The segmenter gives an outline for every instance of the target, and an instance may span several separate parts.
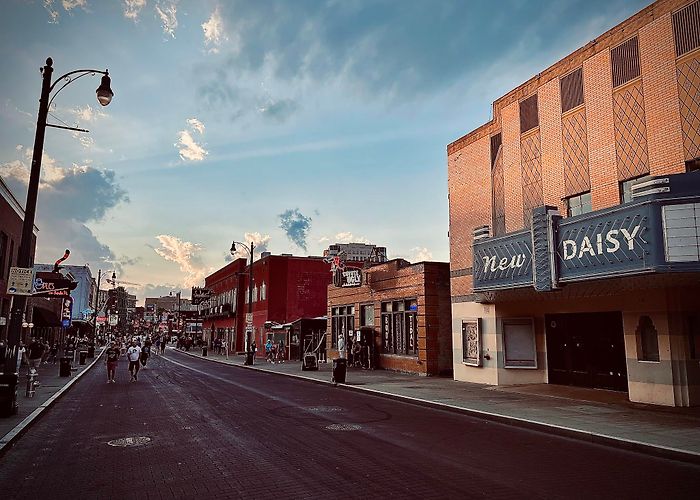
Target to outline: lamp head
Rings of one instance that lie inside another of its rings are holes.
[[[235,255],[236,251],[235,242],[232,242],[232,244],[230,249],[230,253],[233,257]]]
[[[114,94],[111,88],[111,80],[106,70],[106,74],[102,77],[100,86],[96,90],[97,99],[99,103],[103,106],[107,106],[111,101]]]

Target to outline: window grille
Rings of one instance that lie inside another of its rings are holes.
[[[520,132],[524,133],[538,126],[539,125],[538,116],[538,107],[537,94],[534,95],[520,102]]]
[[[563,113],[584,103],[582,75],[582,68],[579,68],[568,75],[560,79],[561,101],[562,111]]]
[[[620,86],[640,76],[640,65],[639,54],[638,37],[634,37],[611,50],[612,77],[613,83],[613,88]]]
[[[673,27],[676,52],[677,57],[679,57],[699,47],[700,47],[700,1],[697,1],[673,14]]]

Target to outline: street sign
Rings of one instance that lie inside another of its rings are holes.
[[[110,314],[109,317],[109,325],[112,326],[117,326],[118,324],[118,315],[116,314]]]
[[[62,326],[65,328],[70,327],[72,315],[73,299],[69,296],[63,299],[62,316]]]
[[[8,284],[7,293],[11,295],[32,295],[32,286],[34,279],[34,268],[29,268],[11,267],[8,279]]]
[[[211,297],[212,293],[211,289],[196,287],[192,287],[191,298],[191,302],[193,305],[197,305],[207,300]]]

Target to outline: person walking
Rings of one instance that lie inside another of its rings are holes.
[[[120,350],[117,346],[115,341],[112,341],[109,348],[106,351],[106,355],[105,362],[107,369],[108,383],[115,383],[115,376],[119,358],[121,354]]]
[[[126,354],[129,361],[129,371],[131,374],[131,381],[138,381],[137,377],[139,369],[139,362],[141,353],[141,349],[137,345],[135,340],[131,340],[131,346],[127,350]]]
[[[338,358],[342,359],[346,358],[345,347],[345,340],[344,335],[341,334],[338,339],[337,345],[338,347]]]
[[[52,364],[56,364],[58,350],[58,346],[55,342],[50,349],[49,352],[49,356],[48,361],[51,361]]]
[[[39,385],[38,380],[38,369],[41,364],[45,348],[44,344],[40,341],[33,337],[30,344],[27,349],[26,354],[28,361],[28,372],[29,374],[33,373],[37,375],[36,385]]]
[[[165,336],[163,336],[161,340],[161,344],[160,347],[161,351],[161,355],[165,353],[167,342],[167,337]]]

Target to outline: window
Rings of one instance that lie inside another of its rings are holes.
[[[381,320],[383,352],[389,354],[416,356],[418,352],[417,323],[417,299],[404,300],[382,303],[382,308]]]
[[[506,368],[537,368],[537,357],[534,324],[532,319],[527,318],[525,319],[507,319],[503,321],[503,331],[504,359]]]
[[[639,48],[638,43],[638,37],[633,37],[615,48],[611,49],[611,58],[612,72],[613,88],[620,86],[640,76]]]
[[[570,217],[579,215],[593,211],[592,210],[591,195],[589,191],[578,195],[572,196],[564,199],[567,207],[567,216]]]
[[[337,348],[338,343],[338,339],[341,335],[347,341],[348,333],[354,332],[354,306],[351,305],[347,306],[342,306],[331,308],[331,338],[332,348]]]
[[[584,100],[582,78],[582,68],[578,68],[578,69],[560,79],[561,102],[562,112],[563,113],[583,104]]]
[[[262,282],[260,289],[260,299],[261,301],[266,300],[266,286],[264,282]]]
[[[370,305],[361,305],[361,311],[360,320],[361,326],[374,326],[374,305],[372,304]]]
[[[257,302],[258,298],[258,290],[257,286],[255,286],[253,287],[252,298],[253,302]]]
[[[647,178],[650,176],[642,176],[620,182],[619,188],[620,192],[620,203],[627,203],[633,201],[632,194],[632,185],[636,182]]]
[[[537,94],[534,95],[520,102],[520,130],[521,134],[526,132],[538,126],[539,125],[538,116],[538,107]]]
[[[660,360],[658,342],[658,334],[650,317],[648,316],[641,316],[636,332],[638,352],[638,360],[643,361],[650,361],[657,362]]]
[[[696,159],[686,161],[685,164],[686,169],[686,173],[695,172],[700,172],[700,158],[694,158]]]

